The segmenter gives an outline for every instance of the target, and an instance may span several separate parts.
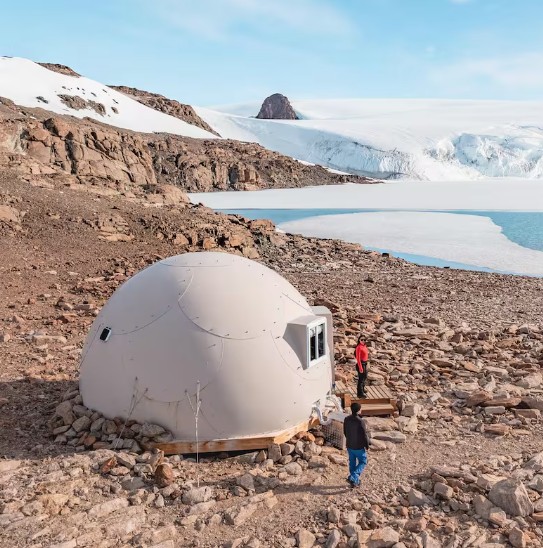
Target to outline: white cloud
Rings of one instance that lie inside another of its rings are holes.
[[[352,33],[353,29],[351,22],[335,4],[321,0],[180,0],[156,0],[152,5],[145,3],[148,8],[156,10],[158,14],[176,27],[209,39],[222,40],[246,33],[248,26],[253,32],[285,29],[307,35],[339,35]]]
[[[543,95],[543,71],[539,70],[543,63],[543,51],[541,52],[529,52],[522,54],[499,57],[465,59],[435,68],[430,73],[430,79],[435,83],[447,86],[453,91],[460,90],[467,92],[490,87],[496,91],[534,92]]]

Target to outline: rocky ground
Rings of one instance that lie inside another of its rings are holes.
[[[543,408],[542,281],[538,279],[420,267],[336,241],[323,241],[276,233],[271,223],[215,214],[205,207],[189,205],[179,188],[160,184],[152,191],[112,192],[107,183],[83,184],[57,173],[32,175],[3,170],[0,175],[0,281],[3,289],[0,304],[0,486],[0,544],[7,547],[150,546],[165,548],[180,546],[279,546],[457,547],[542,546],[543,441],[540,413]],[[166,457],[157,451],[144,451],[145,439],[166,434],[149,426],[107,421],[83,407],[77,393],[78,358],[84,338],[97,312],[117,286],[146,265],[168,255],[202,249],[220,249],[262,261],[287,277],[313,303],[327,304],[334,312],[338,377],[348,381],[353,374],[352,353],[357,333],[365,332],[371,353],[371,383],[385,383],[398,397],[400,413],[395,418],[367,420],[374,441],[361,487],[353,492],[346,482],[346,455],[325,443],[319,430],[257,454],[205,456],[198,465],[192,456]]]

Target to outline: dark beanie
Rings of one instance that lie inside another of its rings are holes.
[[[352,404],[351,402],[350,408],[353,415],[355,415],[360,411],[361,407],[360,403],[354,402]]]

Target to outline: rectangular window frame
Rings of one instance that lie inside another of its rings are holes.
[[[307,353],[307,368],[309,369],[326,358],[328,353],[327,344],[327,323],[325,318],[320,318],[306,325]],[[321,329],[319,334],[319,327]]]

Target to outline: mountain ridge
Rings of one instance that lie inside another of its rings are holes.
[[[12,100],[0,98],[0,166],[14,168],[31,177],[62,178],[77,184],[96,186],[97,182],[109,188],[111,192],[128,194],[137,196],[155,194],[157,185],[173,185],[185,191],[204,192],[215,190],[254,190],[262,188],[276,188],[369,181],[361,177],[333,173],[319,166],[308,166],[291,158],[268,150],[257,144],[221,139],[198,139],[168,134],[139,133],[104,124],[89,118],[82,119],[52,113],[41,108],[18,107]]]
[[[40,108],[81,118],[87,117],[116,127],[147,133],[164,133],[202,139],[222,138],[260,145],[267,149],[301,161],[364,177],[436,180],[464,180],[499,177],[543,178],[543,102],[404,99],[359,99],[291,101],[293,110],[300,119],[259,119],[254,117],[255,105],[207,108],[190,106],[153,93],[126,87],[110,88],[81,76],[74,77],[70,68],[49,63],[50,70],[24,59],[2,57],[0,61],[0,95],[27,107]]]

